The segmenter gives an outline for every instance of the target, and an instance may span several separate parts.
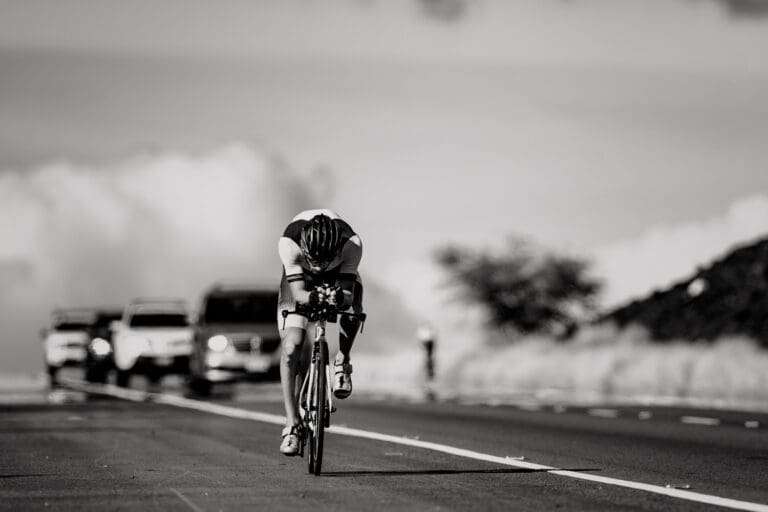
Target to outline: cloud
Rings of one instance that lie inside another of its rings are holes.
[[[316,200],[315,185],[295,173],[279,159],[250,145],[234,144],[194,156],[172,152],[146,154],[103,165],[85,165],[67,162],[50,164],[19,172],[0,172],[0,335],[3,341],[0,369],[37,369],[43,363],[36,331],[46,323],[52,307],[124,304],[133,297],[155,295],[184,297],[194,304],[202,290],[214,281],[229,278],[272,282],[276,285],[281,272],[275,244],[283,228],[299,210],[321,206]],[[365,302],[375,310],[396,311],[398,305],[385,289],[371,285]],[[383,324],[376,334],[380,337],[397,332]],[[327,190],[331,175],[324,175],[323,189]]]
[[[702,221],[669,225],[654,226],[638,237],[614,242],[598,250],[596,254],[596,273],[606,280],[606,288],[603,301],[606,305],[614,305],[633,297],[641,296],[657,288],[662,288],[693,273],[697,266],[706,264],[727,251],[735,244],[748,242],[753,239],[768,234],[768,195],[755,195],[734,201],[723,215]]]
[[[0,229],[4,243],[0,251],[0,261],[28,267],[26,279],[16,280],[15,288],[44,290],[52,301],[70,300],[87,302],[106,297],[119,301],[136,293],[172,293],[186,296],[198,288],[201,282],[221,273],[222,264],[232,276],[273,277],[277,263],[274,244],[266,245],[264,239],[276,240],[281,228],[310,198],[298,181],[274,159],[241,145],[234,145],[196,157],[169,153],[142,156],[104,167],[88,167],[67,163],[50,164],[28,172],[0,175],[0,202],[3,212]]]

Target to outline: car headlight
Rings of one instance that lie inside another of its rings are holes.
[[[221,335],[215,335],[208,339],[207,345],[210,350],[218,352],[224,351],[229,345],[229,340],[225,336]]]
[[[96,338],[91,341],[89,346],[90,350],[93,354],[97,356],[102,357],[106,356],[110,354],[112,350],[111,346],[109,342],[101,338]]]

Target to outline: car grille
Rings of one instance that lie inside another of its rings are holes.
[[[231,337],[231,341],[236,351],[245,352],[249,352],[251,349],[251,341],[252,337],[237,337],[233,339]],[[258,337],[254,340],[257,345],[258,343]]]
[[[260,337],[252,334],[245,333],[241,334],[229,334],[227,336],[237,352],[250,352],[253,348],[258,349],[260,342]]]

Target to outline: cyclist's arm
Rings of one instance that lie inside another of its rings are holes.
[[[283,264],[287,281],[293,297],[296,302],[303,305],[308,303],[309,299],[309,291],[306,287],[303,268],[301,266],[301,252],[300,248],[292,239],[285,237],[280,237],[278,248],[279,255]]]
[[[344,302],[343,307],[348,307],[352,305],[353,301],[354,288],[357,280],[358,272],[358,267],[362,257],[362,243],[359,236],[355,235],[347,241],[342,250],[340,272],[338,280],[338,284],[342,289],[344,293]]]
[[[303,305],[307,305],[309,301],[309,296],[310,290],[307,290],[305,282],[302,277],[302,280],[289,282],[290,289],[295,301],[299,304]]]

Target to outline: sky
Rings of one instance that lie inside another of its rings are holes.
[[[65,166],[71,183],[86,183],[81,176],[112,176],[100,195],[124,182],[123,170],[144,175],[169,157],[186,161],[194,179],[178,178],[157,188],[162,191],[187,191],[199,201],[225,201],[206,189],[207,163],[237,147],[262,168],[284,173],[302,200],[293,197],[268,212],[318,205],[334,207],[358,230],[366,246],[362,270],[396,291],[422,316],[439,310],[430,288],[437,281],[429,255],[446,242],[497,248],[511,235],[527,236],[541,244],[590,258],[606,283],[604,304],[614,304],[682,277],[734,244],[766,232],[768,195],[768,60],[760,49],[768,47],[768,21],[736,14],[725,1],[525,0],[378,0],[192,1],[0,0],[0,175],[4,193],[20,200],[0,206],[3,218],[18,219],[40,191],[72,190],[47,183],[53,166]],[[32,252],[44,250],[40,240],[67,228],[54,222],[38,222],[38,237],[23,236],[24,224],[5,220],[0,261],[16,277]],[[228,208],[210,214],[224,223]],[[164,201],[147,191],[140,201]],[[137,181],[152,190],[152,177]],[[165,216],[182,215],[170,207]]]

